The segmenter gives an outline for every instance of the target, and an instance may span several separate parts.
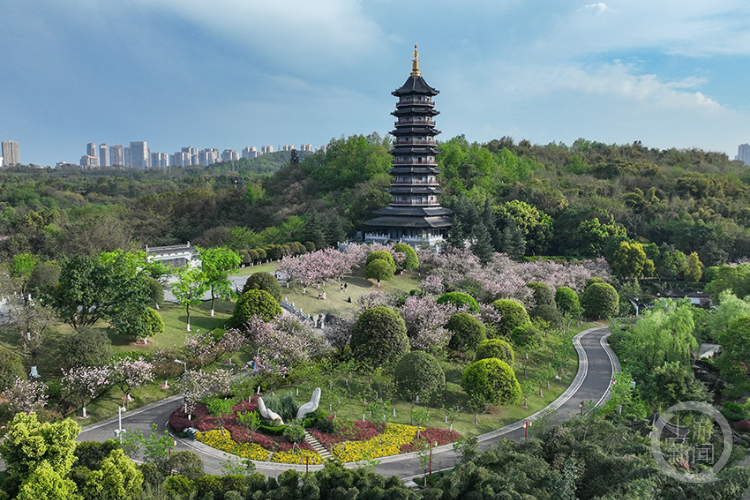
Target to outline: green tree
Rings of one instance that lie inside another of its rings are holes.
[[[409,342],[406,331],[406,326],[402,317],[395,311],[389,308],[377,306],[368,309],[359,316],[352,330],[350,345],[353,356],[360,361],[377,366],[395,362],[403,356],[409,349]]]
[[[439,362],[431,355],[422,351],[413,351],[406,354],[400,359],[395,368],[394,376],[398,394],[407,401],[414,402],[417,397],[424,398],[443,389],[445,385],[445,373]]]
[[[254,316],[258,316],[267,322],[281,314],[282,310],[274,297],[269,293],[264,290],[259,290],[251,289],[244,293],[237,302],[231,320],[232,324],[236,326],[242,325]]]
[[[741,299],[737,297],[729,290],[724,290],[715,297],[715,301],[719,304],[717,308],[711,311],[707,318],[708,327],[713,338],[717,339],[723,335],[731,324],[737,319],[741,317],[750,315],[750,303],[746,300]]]
[[[234,292],[231,287],[231,282],[228,278],[229,272],[239,267],[241,263],[239,255],[234,251],[225,247],[217,247],[208,249],[198,248],[199,254],[201,261],[201,271],[206,285],[211,294],[211,317],[215,315],[214,307],[216,297],[225,298],[232,297]]]
[[[516,404],[520,402],[521,388],[511,367],[505,362],[496,358],[489,358],[474,362],[464,372],[461,382],[462,387],[471,398],[479,398],[493,404]]]
[[[556,306],[555,301],[555,294],[546,284],[539,282],[530,282],[526,284],[527,288],[531,289],[533,298],[536,306],[545,305],[549,305]]]
[[[447,324],[447,330],[452,333],[448,346],[451,349],[463,352],[476,349],[477,345],[481,342],[486,339],[486,328],[480,321],[470,314],[466,313],[458,313],[451,316]]]
[[[134,500],[140,497],[140,491],[143,480],[142,474],[121,449],[115,449],[102,461],[101,468],[90,473],[87,479],[83,494],[87,498],[94,498],[104,500]]]
[[[40,262],[35,265],[28,282],[28,291],[33,295],[41,294],[45,289],[54,287],[59,281],[61,270],[60,265],[54,261],[48,261],[44,262]]]
[[[377,280],[377,286],[380,287],[381,281],[390,281],[394,276],[395,267],[386,260],[382,259],[374,259],[366,266],[365,275],[368,279],[373,279]]]
[[[621,225],[616,223],[608,224],[607,223],[601,224],[599,218],[595,218],[581,221],[573,236],[573,238],[578,255],[589,257],[597,257],[602,256],[605,248],[611,239],[618,237],[623,238],[627,237],[627,230]]]
[[[66,474],[58,470],[49,464],[46,460],[42,460],[39,464],[28,476],[21,485],[17,498],[17,500],[77,500],[81,497],[77,494],[77,487],[74,481],[66,478]]]
[[[184,266],[173,269],[173,275],[176,279],[171,288],[173,295],[180,305],[186,310],[187,318],[187,323],[186,330],[191,332],[190,321],[190,307],[194,305],[200,305],[203,294],[209,289],[203,274],[200,268],[193,267],[188,264]]]
[[[621,241],[617,249],[613,253],[612,259],[609,263],[616,275],[622,278],[635,279],[639,277],[643,274],[644,267],[646,260],[646,255],[642,245],[636,242]]]
[[[709,401],[709,395],[703,383],[696,379],[691,368],[684,364],[677,361],[673,362],[667,362],[655,368],[647,374],[646,379],[640,388],[640,392],[644,400],[654,404],[659,404],[664,408],[668,408],[678,403],[688,401]]]
[[[544,255],[548,248],[553,235],[553,222],[550,216],[525,202],[517,200],[512,200],[500,206],[496,214],[496,218],[499,222],[504,224],[504,230],[507,220],[512,219],[522,234],[526,242],[526,252],[535,255]]]
[[[40,423],[35,413],[17,413],[8,427],[5,437],[0,443],[0,456],[4,461],[8,471],[22,478],[26,478],[44,462],[45,462],[64,478],[68,475],[75,460],[74,452],[76,445],[75,439],[80,431],[80,427],[74,421],[67,419],[54,423],[48,422]]]
[[[497,334],[506,337],[508,337],[514,328],[531,322],[528,314],[524,307],[518,302],[512,299],[499,299],[492,304],[495,309],[501,314],[501,318],[496,325]]]
[[[62,361],[64,367],[95,366],[102,366],[108,364],[112,357],[111,342],[105,330],[85,327],[75,331],[65,336],[61,342],[61,351],[65,353],[65,357]]]
[[[686,267],[684,275],[685,279],[689,281],[700,281],[702,274],[703,265],[700,260],[696,252],[692,252],[688,257],[686,263]]]
[[[146,279],[149,289],[149,301],[154,304],[158,308],[160,304],[164,302],[164,287],[158,280],[153,278],[149,276]]]
[[[724,333],[719,336],[719,342],[722,347],[722,353],[717,361],[722,377],[734,383],[748,384],[748,368],[737,369],[743,366],[739,363],[746,363],[750,356],[750,316],[741,316],[732,322]]]
[[[525,256],[527,243],[523,231],[518,226],[514,218],[508,218],[501,234],[501,250],[507,254],[512,260],[519,261]]]
[[[105,257],[87,257],[78,255],[71,258],[62,260],[59,283],[42,296],[43,302],[52,307],[62,319],[76,329],[93,325],[101,319],[126,322],[128,317],[135,311],[142,311],[148,302],[149,290],[143,273],[134,273],[127,254],[121,254],[113,259],[105,261]]]
[[[10,275],[17,283],[18,290],[21,294],[25,303],[27,303],[29,294],[29,285],[34,269],[39,262],[39,257],[30,253],[21,253],[13,256],[10,268]]]
[[[581,298],[581,305],[585,314],[592,317],[605,318],[615,316],[619,310],[619,296],[616,290],[610,285],[606,283],[594,283],[586,288]]]
[[[11,350],[4,347],[0,347],[0,392],[8,388],[17,378],[24,379],[26,378],[25,368],[24,367],[21,358]]]
[[[278,281],[275,276],[267,272],[256,272],[248,277],[243,287],[242,292],[243,294],[249,290],[253,289],[264,290],[273,296],[277,301],[281,301],[282,291]]]
[[[482,264],[486,264],[492,260],[495,250],[494,245],[493,247],[491,234],[482,222],[478,222],[473,225],[469,238],[471,242],[470,247],[473,254],[477,256]]]

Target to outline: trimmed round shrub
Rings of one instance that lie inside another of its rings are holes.
[[[465,370],[462,377],[461,385],[465,392],[473,399],[482,400],[492,404],[517,404],[521,397],[521,389],[513,370],[506,362],[496,358],[487,358],[474,363]]]
[[[270,245],[264,249],[266,254],[267,258],[274,261],[280,260],[284,255],[284,248],[280,245]]]
[[[404,319],[394,310],[387,307],[378,306],[368,309],[360,315],[353,327],[350,345],[353,357],[363,362],[374,365],[379,365],[396,362],[410,349]]]
[[[750,432],[750,421],[746,420],[740,420],[736,425],[736,429],[741,432],[745,433]]]
[[[366,266],[375,260],[383,260],[389,263],[393,268],[395,273],[395,263],[392,255],[388,251],[382,250],[377,250],[379,251],[374,251],[369,254],[366,259]]]
[[[439,362],[431,355],[422,351],[413,351],[404,355],[399,361],[395,369],[395,381],[398,395],[407,401],[415,401],[417,396],[424,398],[431,394],[443,389],[445,385],[445,373]]]
[[[256,248],[255,251],[257,256],[256,260],[260,262],[265,261],[268,257],[268,255],[264,248]]]
[[[581,300],[581,305],[585,314],[590,317],[605,318],[616,315],[619,310],[619,295],[613,286],[603,282],[597,282],[588,286],[582,295]]]
[[[536,306],[545,305],[555,305],[555,297],[553,292],[546,284],[539,282],[529,282],[525,286],[532,290],[532,295]]]
[[[451,316],[447,324],[447,328],[452,334],[448,346],[449,348],[457,351],[464,352],[476,349],[478,344],[486,339],[486,328],[477,318],[467,313],[458,313]]]
[[[162,284],[157,280],[147,275],[146,280],[148,287],[149,299],[152,303],[157,304],[162,304],[164,301],[164,289]]]
[[[305,248],[308,253],[310,252],[314,252],[316,249],[315,243],[311,241],[305,241],[304,244]]]
[[[535,307],[531,312],[531,317],[540,319],[550,324],[550,327],[557,327],[561,325],[563,318],[561,314],[555,306],[551,304],[543,304]]]
[[[409,270],[417,269],[419,266],[419,262],[418,257],[415,250],[410,246],[404,243],[398,243],[391,248],[395,252],[404,253],[405,255],[404,261],[399,263],[399,265],[402,269]]]
[[[514,363],[514,353],[510,344],[504,340],[498,339],[489,339],[484,341],[480,342],[476,350],[476,356],[475,361],[479,361],[484,359],[493,358],[499,359],[511,365]]]
[[[527,348],[536,346],[540,344],[540,340],[542,335],[540,330],[533,324],[529,323],[524,325],[519,326],[513,329],[510,335],[511,342],[517,347]]]
[[[593,284],[598,283],[605,283],[605,282],[602,278],[596,277],[592,277],[587,280],[584,286],[584,291],[590,286]]]
[[[518,302],[512,299],[500,299],[492,303],[493,306],[502,316],[500,320],[496,325],[497,334],[503,336],[509,336],[512,330],[518,326],[524,325],[530,323],[530,318],[524,306]]]
[[[439,304],[445,304],[447,303],[455,305],[459,309],[467,305],[469,311],[479,313],[480,309],[478,303],[471,295],[460,292],[448,292],[439,297],[436,302]]]
[[[580,302],[577,293],[571,288],[562,286],[557,288],[555,295],[556,306],[561,313],[565,315],[577,316],[581,313]]]
[[[277,279],[270,273],[266,272],[256,272],[248,277],[243,287],[242,292],[243,294],[249,290],[255,289],[256,290],[264,290],[273,296],[277,301],[281,301],[282,291]]]
[[[254,316],[259,316],[266,322],[281,314],[282,310],[275,298],[265,290],[255,290],[251,289],[244,293],[240,298],[236,304],[231,321],[232,325],[242,325]]]

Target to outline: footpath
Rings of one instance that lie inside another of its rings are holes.
[[[608,400],[614,373],[620,370],[619,360],[606,342],[609,331],[607,327],[596,327],[577,334],[573,340],[579,359],[577,373],[567,390],[548,406],[527,418],[478,437],[480,449],[487,449],[503,439],[523,439],[525,434],[525,422],[533,422],[550,412],[554,412],[556,422],[560,423],[579,414],[581,402],[593,402],[599,407]],[[164,433],[169,416],[180,404],[181,396],[175,396],[122,414],[122,427],[139,430],[146,436],[152,432],[152,423],[157,423],[157,432]],[[387,477],[394,475],[408,482],[425,474],[417,452],[379,458],[373,471]],[[223,468],[221,462],[226,462],[229,457],[226,453],[207,446],[197,441],[175,437],[175,451],[190,450],[202,457],[206,474],[221,474]],[[118,416],[83,428],[78,438],[79,441],[93,440],[102,442],[114,438],[119,425]],[[460,460],[451,444],[433,448],[432,457],[433,471],[446,470],[454,467]],[[268,476],[277,476],[285,470],[294,469],[303,472],[307,469],[305,465],[271,463],[255,461],[258,472]],[[356,468],[364,464],[348,463],[345,467]],[[310,465],[309,471],[319,470],[323,467]]]

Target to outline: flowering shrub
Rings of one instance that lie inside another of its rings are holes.
[[[209,446],[247,459],[264,461],[269,459],[269,452],[256,443],[238,443],[232,439],[230,432],[224,432],[216,430],[205,432],[196,432],[196,439]]]
[[[427,427],[425,430],[420,432],[420,439],[416,439],[410,443],[407,443],[401,446],[400,451],[402,453],[407,453],[417,451],[420,449],[419,442],[426,443],[437,443],[436,447],[455,442],[464,437],[457,432],[445,429],[432,427]]]
[[[294,464],[305,464],[306,457],[308,457],[308,463],[312,465],[320,465],[325,463],[325,461],[319,454],[314,451],[311,451],[307,449],[301,449],[298,447],[296,451],[280,451],[273,454],[272,462]]]
[[[238,413],[241,412],[252,412],[258,410],[257,396],[253,396],[250,402],[244,400],[239,403],[233,407],[233,411]]]
[[[402,446],[413,441],[416,435],[417,430],[423,431],[424,427],[418,427],[406,425],[389,423],[386,427],[385,432],[379,435],[365,441],[348,441],[333,447],[331,452],[340,462],[351,462],[399,454]]]
[[[347,421],[337,420],[338,426],[336,432],[332,433],[325,433],[316,428],[307,429],[308,433],[317,439],[324,447],[330,451],[333,445],[346,441],[364,441],[373,438],[381,433],[382,426],[378,423],[366,421]],[[345,425],[340,424],[345,421]],[[348,427],[351,423],[351,428]]]

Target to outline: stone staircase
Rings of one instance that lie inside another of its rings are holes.
[[[335,459],[327,449],[321,445],[321,443],[313,436],[306,431],[305,434],[305,442],[311,445],[320,456],[324,459],[328,461],[335,461]]]

